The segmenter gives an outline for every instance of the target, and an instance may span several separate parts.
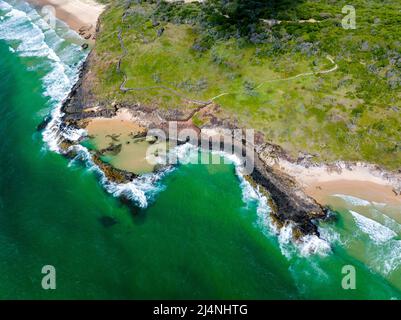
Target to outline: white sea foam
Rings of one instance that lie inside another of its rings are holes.
[[[271,212],[271,209],[268,203],[268,199],[264,194],[260,192],[259,187],[254,188],[243,176],[240,164],[240,159],[234,156],[233,160],[236,165],[236,173],[239,178],[242,191],[243,200],[245,203],[256,202],[257,206],[258,224],[266,232],[268,236],[276,235],[278,239],[281,252],[288,259],[298,254],[305,257],[312,255],[316,255],[325,256],[331,252],[331,242],[326,239],[320,238],[315,235],[306,235],[295,241],[294,240],[293,232],[294,224],[291,222],[279,229],[274,225],[270,216]]]
[[[326,256],[331,252],[331,246],[330,242],[325,239],[319,237],[315,235],[306,235],[297,240],[294,241],[293,228],[294,230],[294,225],[291,221],[290,223],[288,223],[279,230],[275,229],[278,234],[279,245],[282,253],[289,259],[295,256],[299,256],[306,257],[313,255]]]
[[[330,243],[323,239],[315,235],[306,235],[300,239],[300,244],[299,242],[298,247],[302,256],[317,255],[324,256],[328,255],[331,251],[331,247]]]
[[[343,240],[340,234],[336,229],[335,225],[331,224],[326,224],[323,226],[319,227],[319,231],[321,239],[325,239],[324,240],[332,245],[337,244],[344,246],[347,244],[346,240]]]
[[[381,251],[382,253],[377,255],[375,263],[377,263],[379,271],[385,275],[388,275],[395,271],[399,269],[401,265],[401,240],[390,240]]]
[[[364,243],[364,245],[370,248],[367,252],[368,258],[367,260],[369,265],[375,270],[385,276],[389,275],[401,267],[401,241],[397,237],[397,233],[399,233],[401,229],[399,224],[394,220],[375,210],[373,216],[383,224],[368,218],[354,211],[350,211],[358,228],[365,234],[367,234],[372,241],[371,243]]]
[[[369,201],[352,196],[348,195],[340,194],[335,194],[331,196],[337,197],[342,199],[348,203],[354,206],[370,206],[371,204]]]
[[[45,91],[45,95],[49,97],[53,109],[51,113],[51,120],[43,132],[43,138],[49,149],[56,152],[60,151],[58,144],[63,139],[77,141],[86,134],[85,130],[68,127],[62,127],[62,120],[61,104],[76,81],[78,76],[78,64],[68,58],[80,55],[80,59],[75,59],[75,62],[82,62],[85,57],[78,46],[71,45],[67,48],[61,49],[64,39],[60,38],[41,18],[37,12],[27,5],[16,8],[0,0],[0,10],[7,13],[0,20],[0,37],[12,43],[10,49],[16,52],[22,57],[34,57],[47,60],[49,67],[49,71],[42,79]],[[156,174],[144,175],[128,183],[118,184],[107,180],[104,174],[93,162],[89,151],[81,145],[74,146],[78,154],[77,158],[84,160],[90,169],[96,171],[101,177],[101,181],[107,191],[116,196],[125,196],[143,208],[147,206],[151,198],[164,187],[159,183],[161,178],[172,170],[170,168]],[[268,200],[258,189],[254,189],[243,176],[240,159],[234,155],[217,152],[217,154],[235,163],[236,173],[240,180],[244,202],[257,201],[257,212],[260,222],[271,230],[275,230],[270,220],[270,208],[268,204]],[[307,236],[299,241],[298,246],[300,253],[304,255],[319,253],[327,250],[327,244],[316,236]],[[188,143],[168,152],[175,152],[178,159],[181,163],[187,163],[191,157],[197,155],[198,149]],[[280,242],[284,245],[288,244],[292,235],[292,228],[283,227],[279,235]]]
[[[370,212],[372,212],[372,216],[374,219],[382,224],[392,230],[396,233],[401,236],[401,225],[396,221],[385,214],[376,209],[374,209]]]
[[[50,121],[43,132],[43,139],[50,151],[60,152],[59,141],[66,139],[72,141],[77,141],[87,134],[85,130],[62,126],[62,117],[61,104],[68,94],[72,86],[78,79],[79,66],[86,56],[78,45],[70,44],[63,46],[65,40],[49,27],[36,11],[27,5],[19,4],[18,9],[5,2],[0,0],[0,9],[4,14],[0,23],[0,38],[11,43],[10,50],[14,50],[20,57],[41,59],[40,63],[45,63],[48,71],[42,78],[45,96],[49,97],[49,103],[52,108]],[[97,171],[106,190],[115,196],[124,196],[136,203],[142,208],[147,206],[149,201],[162,187],[158,182],[168,171],[167,169],[156,174],[144,175],[128,183],[118,184],[107,180],[104,174],[93,162],[87,149],[80,145],[73,146],[78,154],[78,158],[84,160],[90,169]],[[69,38],[75,34],[68,33]]]
[[[146,208],[148,205],[150,200],[159,192],[165,188],[160,182],[165,175],[172,171],[172,167],[168,167],[163,170],[156,173],[146,174],[140,176],[127,183],[116,183],[108,180],[103,171],[93,162],[92,157],[87,148],[86,148],[81,145],[75,145],[69,148],[77,153],[77,157],[73,160],[82,159],[89,169],[95,171],[100,175],[102,184],[107,191],[114,196],[117,197],[123,196],[131,200],[141,208]]]
[[[5,2],[0,0],[0,9],[3,13],[3,19],[0,23],[0,38],[5,40],[11,44],[11,49],[17,53],[20,57],[27,58],[33,58],[38,60],[33,66],[40,65],[42,70],[48,70],[42,78],[44,93],[49,99],[49,104],[53,108],[52,115],[52,121],[43,132],[43,136],[50,149],[54,151],[58,150],[57,143],[59,139],[57,135],[60,124],[61,112],[61,102],[65,99],[73,84],[77,79],[77,72],[80,64],[83,60],[85,56],[79,46],[71,43],[63,46],[64,50],[68,49],[71,53],[69,56],[65,55],[62,61],[57,54],[60,46],[59,45],[66,42],[52,29],[48,25],[35,10],[28,5],[23,3],[18,3],[18,9]],[[75,132],[66,132],[65,134],[71,134],[73,139],[77,138]]]
[[[384,203],[372,201],[372,203],[375,207],[382,208],[386,207],[387,205],[388,204]]]
[[[358,213],[354,211],[350,210],[350,212],[354,218],[356,224],[362,232],[366,233],[375,243],[382,243],[388,241],[393,238],[397,235],[394,231],[383,225]]]

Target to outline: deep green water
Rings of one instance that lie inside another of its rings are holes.
[[[1,299],[109,298],[153,298],[318,299],[401,298],[400,261],[400,233],[385,244],[376,245],[356,224],[348,210],[340,210],[337,221],[322,227],[323,233],[331,242],[332,252],[324,256],[317,254],[303,257],[291,244],[286,244],[270,231],[265,215],[257,212],[258,201],[246,199],[233,165],[182,165],[161,180],[161,189],[146,209],[131,210],[107,193],[101,185],[95,172],[78,162],[72,165],[64,158],[48,149],[36,127],[56,103],[44,95],[45,88],[59,79],[45,83],[44,78],[52,69],[48,58],[18,52],[20,43],[7,36],[7,40],[0,40],[0,293]],[[54,265],[57,273],[57,290],[44,291],[41,286],[41,270],[44,265]],[[343,290],[341,286],[341,267],[352,264],[357,270],[357,290]],[[0,1],[0,29],[9,17]],[[57,48],[64,54],[75,47],[63,42]],[[394,268],[389,272],[383,272],[383,262],[391,261]],[[105,227],[104,217],[112,217],[117,224]],[[31,25],[23,20],[22,26],[28,29]]]

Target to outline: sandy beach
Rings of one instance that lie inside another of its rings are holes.
[[[326,165],[308,167],[281,159],[274,164],[280,169],[296,179],[307,194],[323,205],[330,204],[330,196],[334,194],[345,194],[376,202],[384,202],[391,205],[401,206],[401,173],[390,177],[375,167],[364,164],[345,164],[336,170]],[[28,0],[32,5],[40,7],[48,5],[55,7],[56,17],[68,24],[72,29],[76,31],[89,43],[93,43],[95,39],[94,35],[98,18],[106,7],[93,0]],[[124,144],[128,142],[128,134],[138,130],[137,126],[127,114],[121,113],[114,119],[98,119],[90,123],[87,129],[92,134],[97,137],[96,142],[101,144],[110,143],[106,137],[113,133],[125,137]],[[119,157],[126,159],[136,152],[125,153],[132,148],[125,146]],[[125,162],[120,166],[127,170],[132,167]]]
[[[54,7],[56,17],[66,23],[70,28],[74,30],[90,43],[93,43],[95,39],[94,35],[98,18],[103,11],[105,6],[93,0],[27,0],[31,5],[38,7],[50,6]]]
[[[155,164],[148,161],[148,152],[158,153],[165,152],[165,145],[162,143],[151,144],[145,139],[146,129],[137,123],[128,110],[120,109],[114,117],[110,118],[102,118],[100,117],[91,119],[85,128],[94,145],[104,156],[108,157],[110,163],[116,168],[122,170],[126,170],[138,174],[154,172]]]
[[[322,204],[330,204],[328,198],[330,195],[339,194],[344,194],[378,203],[385,203],[391,205],[397,205],[401,206],[401,196],[395,196],[391,186],[361,180],[359,181],[354,181],[339,179],[340,180],[324,181],[317,181],[306,186],[305,189],[306,193]]]
[[[401,183],[401,174],[389,174],[372,165],[360,163],[339,165],[335,170],[331,167],[323,165],[306,167],[283,160],[279,160],[276,164],[279,168],[296,179],[307,194],[323,205],[330,204],[330,196],[336,194],[346,194],[370,201],[384,203],[392,205],[401,206],[401,195],[398,194]]]

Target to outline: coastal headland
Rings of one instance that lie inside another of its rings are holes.
[[[124,42],[124,34],[131,29],[124,25],[125,18],[130,14],[144,16],[149,8],[131,4],[121,5],[109,10],[109,16],[102,15],[96,22],[104,7],[90,2],[74,0],[74,5],[60,5],[57,16],[79,32],[83,26],[99,26],[90,30],[93,40],[101,37],[101,42],[92,50],[82,68],[80,78],[63,105],[63,126],[87,130],[89,134],[105,140],[101,148],[90,150],[94,161],[111,181],[125,183],[135,178],[141,172],[134,172],[139,165],[140,171],[159,170],[146,166],[140,159],[133,169],[124,160],[142,152],[146,144],[132,150],[133,144],[128,148],[129,137],[143,141],[148,131],[157,128],[166,130],[171,122],[178,122],[178,130],[194,129],[199,132],[203,130],[238,129],[244,128],[243,123],[228,113],[218,100],[225,95],[235,95],[235,93],[215,93],[214,98],[195,97],[182,93],[183,84],[173,87],[161,83],[156,71],[153,76],[154,85],[145,87],[134,87],[132,79],[140,81],[140,76],[131,74],[124,62],[133,47]],[[295,155],[272,141],[265,132],[257,129],[252,150],[255,154],[255,169],[245,178],[255,187],[268,196],[273,211],[272,217],[278,228],[292,222],[294,229],[294,235],[299,238],[308,234],[318,234],[315,219],[325,219],[328,215],[326,205],[330,205],[328,197],[334,193],[347,193],[377,202],[383,201],[393,204],[400,204],[401,176],[400,172],[362,161],[337,160],[323,160],[305,151]],[[163,25],[154,18],[152,22],[140,21],[147,24],[141,35],[133,37],[146,47],[174,31],[175,25]],[[104,80],[97,77],[98,68],[105,65],[115,70],[109,77],[118,84],[108,96],[99,91],[99,84]],[[60,144],[61,153],[74,157],[71,147],[83,140],[73,141],[63,140]],[[105,35],[113,35],[118,46],[113,48],[114,52],[104,53]],[[102,155],[123,155],[115,164],[102,161]],[[111,25],[103,19],[117,16],[123,21],[123,27]],[[323,67],[311,74],[323,75],[322,70],[336,71],[338,64]],[[248,95],[252,96],[256,86],[252,85],[244,85]],[[87,14],[90,10],[75,10],[81,6],[92,6],[91,14]],[[157,34],[155,38],[147,37],[146,32],[154,32],[153,28]],[[149,91],[150,95],[141,96],[135,93]],[[53,3],[49,1],[40,1],[40,5]],[[167,100],[170,107],[164,106]],[[198,83],[201,88],[205,83]],[[336,63],[330,58],[330,62]]]

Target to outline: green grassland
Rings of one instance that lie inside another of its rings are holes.
[[[202,23],[200,4],[169,4],[146,1],[127,2],[113,1],[101,17],[101,30],[95,46],[96,63],[93,68],[96,78],[93,89],[99,100],[141,104],[186,111],[198,105],[188,99],[207,101],[219,95],[214,101],[222,107],[222,116],[236,121],[241,127],[252,128],[263,133],[266,140],[280,145],[293,155],[303,152],[315,154],[315,161],[361,160],[379,164],[391,169],[401,168],[401,102],[401,3],[397,1],[352,1],[356,9],[357,29],[348,31],[341,27],[343,1],[329,1],[309,0],[292,3],[288,10],[267,10],[265,18],[282,20],[280,24],[269,27],[264,21],[259,21],[255,33],[244,36],[221,35],[221,29]],[[128,77],[125,87],[135,89],[124,93],[118,89],[124,78],[115,67],[123,53],[118,37],[119,29],[127,52],[121,62],[121,70]],[[339,68],[331,73],[300,76],[295,79],[284,80],[298,74],[332,69],[333,65],[325,56],[331,56]],[[311,17],[319,22],[313,23],[299,23]],[[194,121],[199,125],[204,124],[204,120],[197,117]]]

